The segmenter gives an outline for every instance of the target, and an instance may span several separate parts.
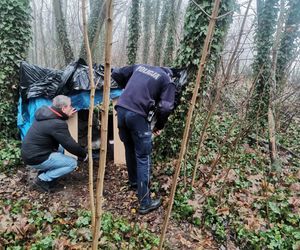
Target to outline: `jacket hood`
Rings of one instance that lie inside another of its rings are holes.
[[[38,121],[54,119],[58,119],[67,120],[68,118],[68,116],[58,109],[54,107],[51,107],[43,106],[37,110],[35,114],[35,119]]]

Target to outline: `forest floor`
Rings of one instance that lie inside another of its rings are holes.
[[[273,249],[290,249],[285,246],[299,247],[300,232],[298,227],[300,211],[300,169],[291,165],[287,161],[281,171],[280,182],[274,185],[266,181],[263,173],[252,167],[243,173],[241,161],[235,170],[226,168],[218,170],[208,183],[206,187],[195,189],[192,196],[180,186],[173,209],[172,217],[168,226],[165,244],[165,249],[226,249],[230,250],[245,249],[244,243],[262,246],[271,246],[275,244],[279,247]],[[91,241],[88,182],[88,164],[82,164],[76,171],[59,180],[60,187],[52,193],[41,193],[33,189],[30,184],[37,173],[23,166],[9,173],[0,173],[0,249],[14,250],[27,249],[33,250],[40,249],[89,249]],[[127,176],[126,165],[117,166],[110,162],[107,166],[104,181],[104,216],[102,220],[102,234],[100,244],[100,249],[157,249],[162,226],[167,206],[168,196],[172,182],[172,175],[166,175],[167,166],[154,166],[152,186],[163,199],[163,205],[157,210],[143,216],[137,213],[138,203],[135,191],[129,190],[127,183]],[[246,162],[251,161],[252,166],[260,166],[259,160],[252,149],[244,144],[244,158]],[[96,178],[97,161],[94,165],[94,182]],[[281,153],[280,158],[290,157],[285,153]],[[231,218],[230,224],[226,228],[227,218]],[[201,171],[210,172],[204,165]],[[268,205],[267,211],[264,204]]]
[[[35,190],[31,187],[32,179],[36,176],[35,172],[24,167],[17,170],[17,172],[8,174],[0,174],[0,182],[1,188],[0,193],[1,199],[0,204],[3,208],[0,214],[0,233],[6,231],[14,234],[12,238],[7,237],[6,238],[0,236],[0,250],[2,245],[7,247],[4,249],[19,249],[12,246],[17,246],[17,241],[21,242],[25,249],[36,249],[31,247],[35,241],[33,236],[39,228],[43,227],[42,231],[45,235],[53,230],[54,226],[57,222],[52,220],[58,216],[64,220],[63,216],[70,217],[75,221],[79,219],[74,215],[75,211],[90,210],[88,184],[88,165],[82,164],[77,170],[65,177],[59,180],[60,188],[58,188],[52,193],[41,193]],[[129,190],[127,183],[127,176],[126,165],[117,166],[110,162],[106,169],[104,184],[104,212],[108,212],[112,213],[113,217],[120,217],[126,219],[131,226],[136,225],[141,228],[146,229],[156,237],[155,242],[157,244],[164,218],[164,214],[167,207],[167,197],[162,196],[163,204],[159,209],[148,214],[142,216],[138,214],[138,203],[135,191]],[[173,249],[191,249],[200,248],[201,242],[205,245],[213,245],[209,238],[204,239],[200,237],[200,230],[189,223],[179,222],[171,219],[168,228],[166,238],[168,248]],[[64,237],[59,237],[55,244],[55,249],[82,249],[87,248],[90,243],[84,242],[86,240],[91,240],[90,234],[85,232],[86,236],[80,238],[75,244]],[[43,226],[29,227],[32,211],[38,211],[42,211],[41,216],[45,221]],[[171,176],[163,176],[159,179],[164,183],[160,183],[164,188],[168,188],[172,185]],[[107,249],[113,249],[124,248],[120,245],[110,245]],[[141,249],[138,242],[132,249]],[[61,224],[73,224],[65,220]],[[93,180],[96,181],[96,172]],[[50,220],[46,218],[48,213]],[[94,163],[96,169],[98,164]],[[15,217],[10,215],[15,213]],[[89,225],[85,225],[87,229]]]
[[[210,177],[208,173],[212,170],[211,163],[218,151],[218,138],[224,138],[225,129],[219,125],[218,118],[214,124],[218,126],[210,131],[220,133],[210,137],[216,140],[210,140],[204,145],[199,176],[193,189],[189,183],[194,165],[186,165],[187,185],[185,189],[184,167],[178,182],[171,219],[168,226],[164,249],[230,250],[249,249],[300,249],[300,124],[297,123],[284,133],[279,135],[279,144],[278,158],[281,163],[270,165],[268,146],[264,141],[255,144],[252,139],[245,139],[236,147],[234,152],[228,151],[220,161]],[[16,167],[0,174],[0,250],[88,249],[91,245],[90,214],[88,183],[88,164],[81,164],[77,170],[60,180],[61,187],[51,194],[39,193],[29,186],[36,174],[24,166]],[[162,197],[163,205],[157,210],[143,216],[138,214],[138,204],[136,193],[128,188],[126,165],[116,166],[110,161],[107,165],[104,180],[104,201],[101,231],[100,249],[157,249],[158,244],[173,179],[175,160],[166,163],[154,164],[153,175],[151,186],[154,192]],[[95,182],[98,163],[94,161],[94,180]]]

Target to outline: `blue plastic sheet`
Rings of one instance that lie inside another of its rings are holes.
[[[20,130],[21,137],[22,141],[28,130],[32,124],[34,120],[34,115],[37,109],[44,105],[51,106],[52,102],[51,100],[41,97],[33,98],[29,99],[27,103],[23,103],[20,96],[18,106],[18,110],[17,125]],[[68,96],[71,98],[72,106],[79,111],[83,109],[89,109],[90,99],[90,91],[81,91],[76,94],[70,95]],[[96,90],[95,97],[95,105],[102,103],[103,98],[103,94],[102,90]],[[113,99],[118,98],[121,94],[123,90],[117,89],[110,89],[110,98]]]

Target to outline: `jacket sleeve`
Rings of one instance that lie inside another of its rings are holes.
[[[165,85],[161,93],[160,98],[160,102],[158,103],[157,112],[157,120],[155,125],[156,129],[160,130],[163,129],[164,126],[167,121],[168,117],[173,110],[174,106],[175,94],[175,85],[171,82],[169,82],[169,83]]]
[[[84,158],[86,155],[86,151],[74,140],[70,134],[67,123],[65,122],[60,122],[62,123],[58,123],[53,130],[52,135],[58,142],[58,143],[62,145],[62,147],[68,151],[72,154],[76,155],[76,156]]]
[[[134,70],[134,65],[130,65],[132,66],[121,67],[123,68],[117,68],[113,70],[111,76],[117,83],[121,88],[125,88],[128,81],[132,75]]]

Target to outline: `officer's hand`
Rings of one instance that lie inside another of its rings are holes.
[[[159,136],[161,134],[161,130],[159,130],[156,128],[154,128],[152,132],[154,135],[155,136]]]

